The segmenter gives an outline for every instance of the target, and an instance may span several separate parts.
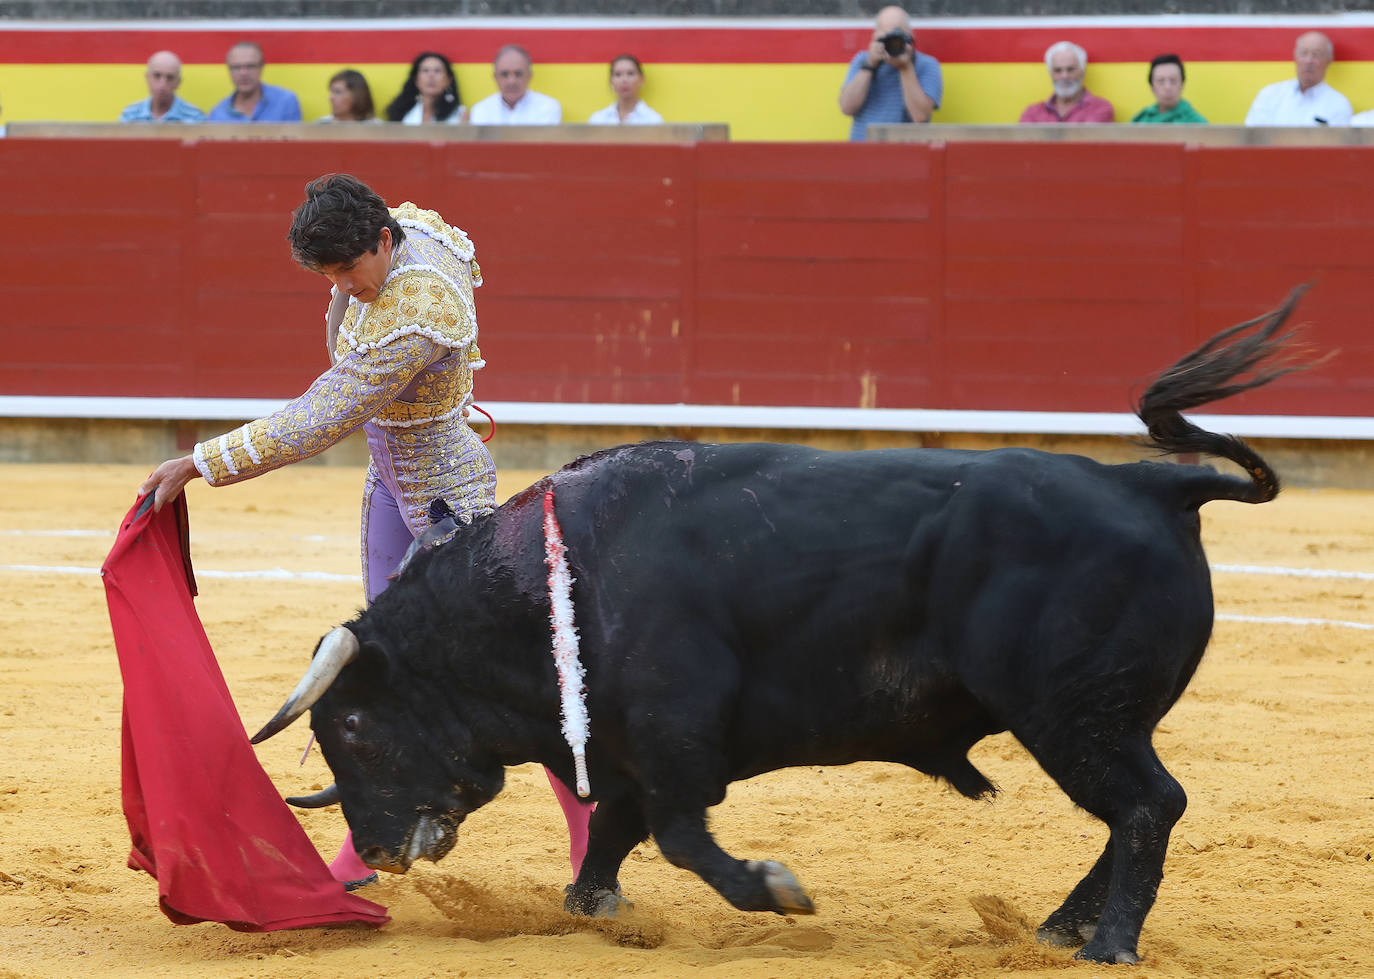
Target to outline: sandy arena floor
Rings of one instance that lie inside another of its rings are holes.
[[[783,859],[817,899],[819,914],[796,919],[737,913],[696,878],[665,863],[651,842],[630,855],[620,880],[638,908],[629,920],[608,928],[567,917],[559,911],[568,868],[562,823],[541,771],[530,765],[511,771],[505,793],[466,821],[453,854],[362,892],[391,910],[386,928],[239,934],[217,924],[175,927],[157,909],[155,881],[125,867],[129,841],[119,799],[120,679],[97,569],[147,467],[0,465],[0,607],[3,611],[0,714],[0,978],[91,976],[527,976],[932,977],[1132,973],[1079,963],[1029,940],[1031,925],[1055,908],[1102,848],[1104,828],[1074,808],[1013,740],[999,736],[976,747],[973,761],[1004,789],[995,803],[971,803],[911,770],[876,764],[786,771],[736,785],[712,817],[715,834],[736,856]],[[1294,490],[1262,508],[1218,502],[1203,511],[1209,555],[1215,565],[1262,566],[1268,573],[1223,568],[1215,575],[1219,621],[1210,651],[1188,692],[1158,730],[1159,752],[1189,793],[1190,806],[1172,836],[1163,887],[1142,936],[1140,976],[1374,977],[1374,779],[1374,611],[1367,596],[1374,569],[1374,494]],[[356,508],[361,472],[345,467],[300,467],[220,491],[193,483],[189,501],[200,611],[246,725],[256,729],[297,680],[316,639],[361,601],[358,581],[231,579],[210,572],[273,569],[357,575]],[[318,752],[300,769],[303,726],[258,749],[264,766],[285,793],[320,787],[330,779]],[[344,828],[337,810],[303,814],[306,831],[331,857]],[[507,472],[503,497],[540,474]],[[1295,569],[1347,572],[1346,576],[1300,576]]]

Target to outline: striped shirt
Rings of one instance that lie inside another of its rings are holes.
[[[174,96],[171,108],[159,119],[152,114],[151,96],[124,108],[121,114],[119,122],[134,122],[151,121],[193,123],[205,121],[206,116],[200,109],[178,97]]]
[[[909,123],[914,121],[905,107],[899,70],[883,61],[874,72],[865,101],[854,114],[849,138],[852,142],[865,140],[867,126],[871,123]],[[943,86],[940,64],[934,57],[917,51],[915,55],[915,68],[918,84],[938,109],[942,100]],[[869,53],[865,50],[857,53],[851,61],[845,79],[845,84],[852,80],[866,62]]]

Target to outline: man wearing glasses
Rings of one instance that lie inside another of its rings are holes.
[[[226,62],[235,91],[213,107],[209,115],[210,122],[300,122],[302,117],[297,95],[287,89],[263,83],[261,77],[264,61],[262,49],[256,42],[242,41],[230,48]]]

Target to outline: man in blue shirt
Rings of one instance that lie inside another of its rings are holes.
[[[155,121],[193,123],[205,121],[205,115],[199,108],[179,98],[175,93],[181,82],[181,61],[172,51],[159,51],[152,55],[147,62],[145,76],[149,97],[128,106],[121,112],[120,122]]]
[[[869,47],[857,53],[851,61],[839,98],[840,110],[853,118],[850,140],[864,141],[869,123],[929,122],[933,111],[939,107],[943,92],[942,76],[938,61],[933,57],[916,51],[908,14],[901,7],[887,6],[878,13]]]
[[[261,47],[253,41],[241,41],[229,49],[226,61],[235,91],[213,107],[209,115],[210,122],[300,122],[302,117],[297,95],[286,89],[266,84],[261,81],[264,58]]]

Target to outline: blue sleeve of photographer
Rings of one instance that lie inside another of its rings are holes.
[[[915,68],[918,81],[922,89],[932,100],[937,109],[941,106],[943,91],[943,83],[941,70],[938,60],[932,56],[917,51],[915,59]]]
[[[896,123],[913,121],[906,109],[899,72],[887,62],[877,67],[864,103],[854,115],[851,124],[850,141],[862,141],[866,139],[867,127],[870,123]],[[940,107],[943,91],[941,70],[937,59],[916,51],[915,68],[918,83],[927,96],[931,98],[936,108]],[[860,51],[851,61],[846,76],[846,85],[867,61],[866,52]]]

